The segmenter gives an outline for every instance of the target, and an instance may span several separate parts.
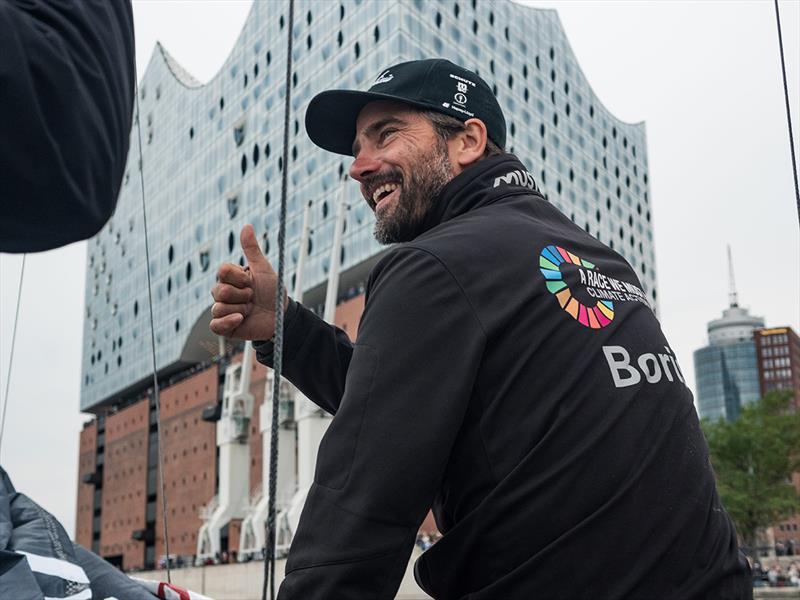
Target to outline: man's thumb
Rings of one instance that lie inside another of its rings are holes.
[[[247,223],[242,229],[240,237],[241,246],[248,264],[250,267],[257,267],[267,263],[266,259],[263,254],[258,244],[253,226]]]

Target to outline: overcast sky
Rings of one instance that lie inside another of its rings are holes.
[[[692,352],[706,343],[706,322],[720,316],[728,301],[726,244],[732,245],[740,303],[766,319],[767,326],[788,325],[800,329],[800,250],[773,2],[599,2],[530,2],[537,7],[557,9],[579,63],[602,103],[622,121],[646,121],[661,323],[694,390]],[[61,520],[71,535],[74,531],[79,430],[87,416],[78,413],[86,244],[78,243],[59,250],[28,256],[1,459],[18,489],[30,495]],[[138,70],[143,73],[157,40],[196,78],[206,82],[216,73],[232,48],[249,10],[251,2],[171,1],[134,1]],[[21,257],[0,254],[0,390],[5,390]],[[780,2],[796,143],[800,118],[797,75],[800,71],[800,1]]]

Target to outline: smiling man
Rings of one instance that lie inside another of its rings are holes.
[[[284,374],[312,400],[335,416],[320,446],[315,476],[290,553],[280,600],[395,598],[420,524],[431,505],[443,537],[414,564],[417,583],[435,599],[506,600],[537,598],[751,598],[748,566],[738,550],[735,529],[720,503],[691,395],[634,271],[623,258],[577,227],[540,194],[532,176],[515,156],[505,153],[505,118],[488,85],[476,74],[442,59],[405,62],[382,72],[369,91],[326,91],[312,99],[305,120],[310,139],[328,151],[355,156],[350,171],[376,216],[375,235],[382,243],[397,243],[371,272],[357,343],[294,301],[285,299]],[[274,334],[276,274],[259,249],[250,225],[241,234],[249,269],[223,264],[214,292],[212,331],[239,339],[267,340]],[[272,342],[256,342],[260,361],[271,365]]]

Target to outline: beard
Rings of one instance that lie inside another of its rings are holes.
[[[401,171],[397,169],[379,176],[381,179],[399,181],[401,185],[398,197],[393,204],[383,210],[375,209],[376,222],[373,235],[380,244],[387,244],[411,241],[423,232],[425,218],[445,185],[453,178],[453,170],[449,160],[446,142],[437,137],[437,144],[430,152],[420,155],[409,167],[410,176],[407,182]]]

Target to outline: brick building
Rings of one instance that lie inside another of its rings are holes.
[[[76,520],[76,541],[126,570],[152,567],[167,554],[164,542],[164,524],[158,467],[158,437],[155,422],[155,405],[149,393],[133,399],[120,398],[119,403],[85,424],[80,436],[78,497]],[[164,458],[164,481],[167,502],[170,555],[186,557],[194,556],[202,510],[215,496],[218,477],[215,412],[221,397],[220,361],[216,360],[176,374],[160,388],[161,436]],[[268,369],[255,361],[252,365],[250,389],[255,401],[248,431],[250,456],[249,483],[251,495],[259,494],[262,486],[262,437],[258,429],[260,405],[264,398]],[[339,303],[334,322],[355,339],[365,298],[361,294]],[[223,534],[223,549],[232,554],[239,546],[239,521],[233,520]],[[226,364],[241,363],[243,353],[237,351]]]
[[[800,410],[800,338],[791,327],[781,327],[755,330],[754,335],[758,365],[760,390],[762,396],[771,391],[788,390],[792,395],[792,405],[795,410]],[[781,544],[788,550],[800,555],[800,513],[773,527],[773,531],[776,545]],[[795,473],[792,481],[800,494],[800,473]]]
[[[759,329],[754,332],[759,374],[759,383],[762,396],[771,390],[789,390],[792,394],[792,402],[795,409],[800,409],[800,338],[791,328],[786,327]]]

